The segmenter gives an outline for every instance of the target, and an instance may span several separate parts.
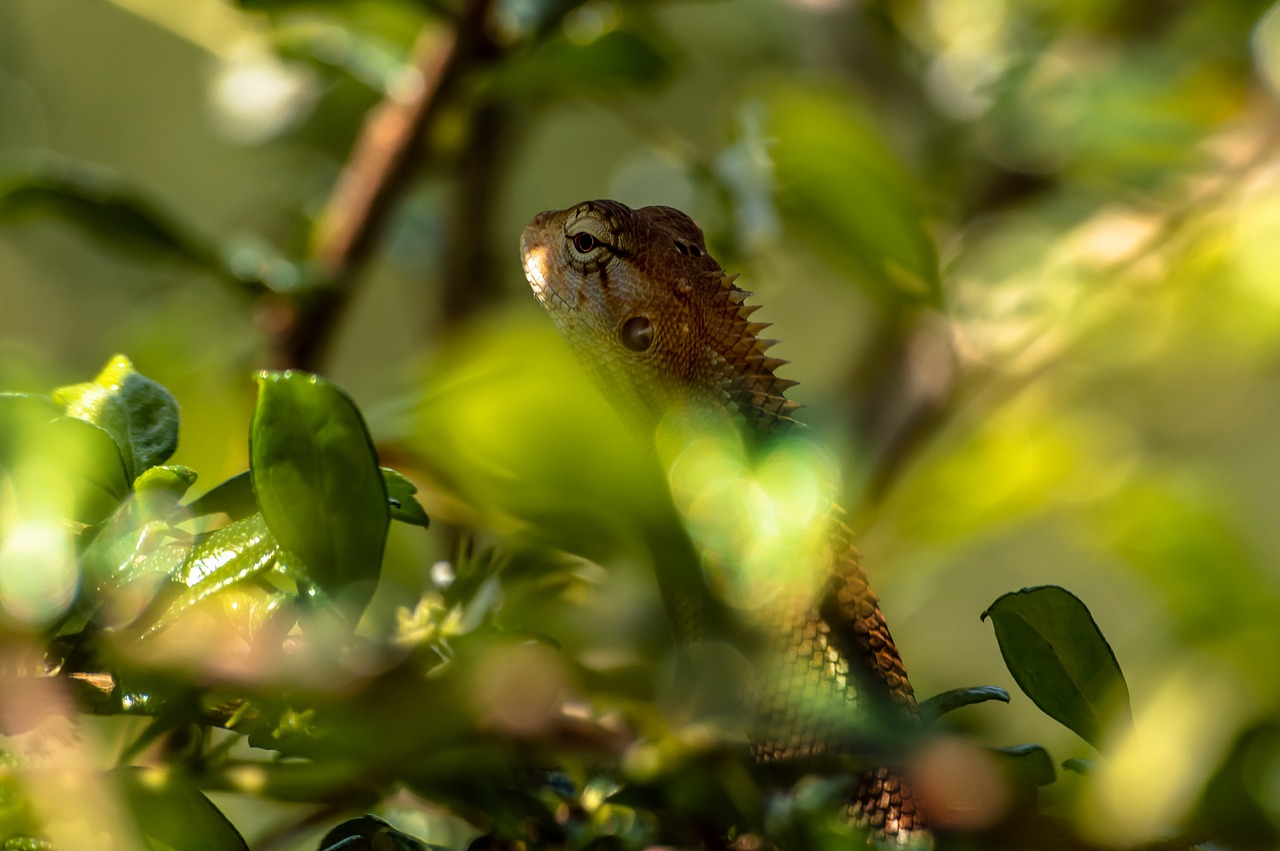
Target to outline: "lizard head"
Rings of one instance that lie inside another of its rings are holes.
[[[533,291],[588,370],[623,413],[651,427],[674,409],[701,411],[709,409],[739,414],[749,425],[765,430],[791,425],[791,413],[800,406],[783,395],[795,382],[775,377],[774,369],[786,362],[764,354],[775,341],[759,339],[759,332],[768,325],[748,321],[756,306],[744,304],[749,293],[737,287],[707,250],[701,229],[684,212],[657,205],[634,210],[616,201],[588,201],[567,209],[540,213],[522,233],[521,246],[525,272]]]

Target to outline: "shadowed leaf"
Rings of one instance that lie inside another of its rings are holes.
[[[1105,725],[1113,710],[1132,723],[1127,686],[1113,651],[1082,601],[1058,586],[1042,586],[1002,595],[980,616],[991,619],[1004,661],[1019,686],[1041,710],[1099,748]]]
[[[954,689],[938,694],[920,703],[919,708],[921,720],[927,725],[932,724],[943,715],[963,707],[993,700],[1009,703],[1009,694],[1002,688],[991,686]]]

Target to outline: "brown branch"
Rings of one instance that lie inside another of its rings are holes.
[[[356,281],[399,199],[424,156],[424,143],[468,68],[492,58],[497,49],[484,30],[493,0],[469,0],[454,28],[441,38],[434,26],[425,29],[419,39],[416,67],[422,83],[411,93],[392,92],[369,113],[347,163],[315,227],[310,257],[322,278],[328,282],[270,323],[276,337],[275,366],[314,369],[322,359],[340,318],[354,294]]]

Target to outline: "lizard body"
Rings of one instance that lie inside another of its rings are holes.
[[[774,375],[783,362],[766,354],[774,342],[759,337],[765,325],[749,319],[756,308],[707,251],[701,230],[688,216],[670,207],[631,208],[614,201],[588,201],[566,210],[541,213],[524,231],[521,242],[525,273],[536,295],[590,373],[624,414],[650,430],[672,415],[689,427],[727,413],[740,419],[749,431],[766,435],[791,429],[798,404],[785,398],[785,391],[796,383]],[[758,696],[761,727],[751,746],[757,760],[772,761],[838,754],[850,744],[841,740],[828,710],[833,703],[865,718],[870,711],[889,706],[898,718],[917,719],[916,700],[898,652],[838,508],[830,508],[822,553],[826,581],[817,594],[772,602],[765,608],[769,642],[784,668]],[[851,816],[874,836],[902,842],[927,836],[911,789],[896,772],[884,769],[866,772],[850,805]],[[683,640],[697,641],[696,613],[688,613],[687,599],[668,609]]]

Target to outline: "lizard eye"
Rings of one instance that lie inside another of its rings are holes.
[[[620,339],[625,346],[633,351],[642,352],[651,347],[653,340],[653,327],[651,322],[647,317],[637,316],[629,319],[624,322],[619,332]]]
[[[574,234],[571,238],[574,247],[579,253],[584,254],[589,253],[600,244],[594,236],[584,231]]]

